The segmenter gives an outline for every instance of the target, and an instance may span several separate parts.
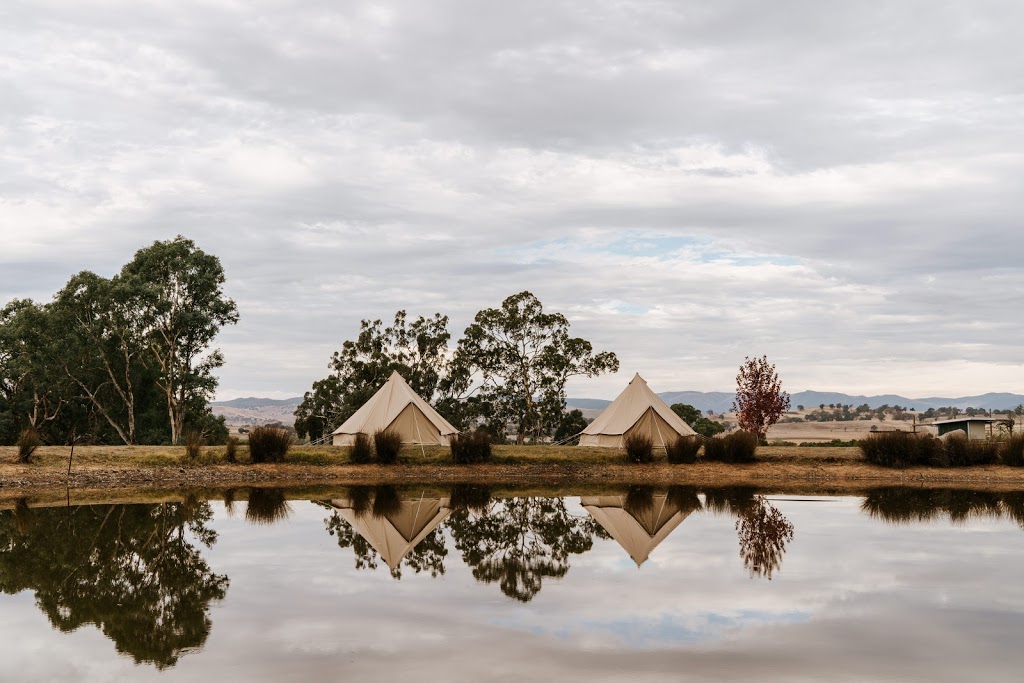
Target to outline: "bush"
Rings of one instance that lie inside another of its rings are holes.
[[[651,463],[653,460],[653,442],[651,438],[645,435],[635,433],[624,436],[623,444],[625,449],[627,461],[640,464]]]
[[[667,458],[670,463],[677,464],[690,464],[695,462],[698,453],[702,445],[702,440],[700,436],[695,435],[678,437],[676,440],[667,446],[666,451]]]
[[[367,464],[373,461],[374,455],[373,447],[370,439],[365,433],[356,433],[351,447],[349,453],[349,461],[354,464]]]
[[[249,444],[250,458],[252,463],[280,462],[284,460],[291,445],[292,438],[288,430],[267,426],[259,426],[252,429],[249,435]]]
[[[885,467],[900,468],[922,466],[949,467],[949,459],[941,441],[929,435],[898,431],[875,432],[863,439],[858,444],[866,460],[870,463]]]
[[[1006,440],[1002,442],[1001,459],[1004,464],[1015,467],[1024,467],[1024,434],[1010,435]]]
[[[992,464],[998,460],[998,443],[987,440],[971,440],[963,431],[956,431],[951,433],[944,438],[944,450],[950,467],[965,467]]]
[[[723,437],[715,437],[704,441],[704,456],[707,460],[731,463],[750,463],[755,461],[758,442],[756,434],[744,431],[738,431]]]
[[[43,443],[39,433],[36,429],[29,427],[21,432],[16,444],[18,449],[18,462],[24,464],[29,463],[31,457],[37,448]]]
[[[200,430],[194,429],[186,429],[182,435],[182,442],[184,446],[187,460],[191,461],[195,461],[201,454],[204,441],[204,435]]]
[[[399,433],[391,430],[380,429],[375,432],[373,436],[375,453],[377,462],[381,464],[395,464],[397,460],[402,447],[402,438]]]
[[[490,461],[492,455],[490,435],[481,430],[473,432],[453,435],[450,440],[450,446],[453,462],[457,464],[470,464]]]
[[[237,463],[237,450],[239,441],[237,437],[232,436],[227,439],[225,446],[225,460],[229,463]]]

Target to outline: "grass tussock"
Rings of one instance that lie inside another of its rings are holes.
[[[1001,460],[1005,464],[1012,467],[1024,467],[1024,434],[1010,435],[1002,444]]]
[[[864,457],[870,463],[884,467],[901,468],[920,466],[946,467],[950,464],[942,441],[926,434],[917,434],[899,431],[873,433],[860,441],[859,446]]]
[[[703,440],[699,435],[691,435],[689,436],[681,436],[667,446],[666,451],[668,462],[675,464],[691,464],[695,462],[699,451],[702,446]]]
[[[453,435],[450,440],[450,447],[453,463],[458,464],[467,464],[482,463],[490,461],[492,457],[492,448],[490,436],[481,429],[474,432]]]
[[[997,462],[999,454],[998,443],[988,440],[973,440],[968,438],[966,434],[961,431],[955,431],[944,438],[944,448],[950,467],[966,467],[978,465],[988,465]]]
[[[349,461],[354,464],[367,464],[373,461],[374,455],[373,446],[369,437],[363,433],[355,433],[354,440],[349,452]]]
[[[969,439],[963,432],[954,432],[940,439],[928,435],[905,432],[879,432],[861,440],[859,445],[865,459],[870,463],[885,467],[896,468],[923,467],[969,467],[995,464],[1001,461],[1008,464],[1017,457],[1024,466],[1024,439],[1011,446],[1010,441],[978,440]]]
[[[188,461],[194,462],[200,457],[204,443],[204,436],[201,430],[193,429],[186,429],[182,434],[182,441],[185,451],[185,456]]]
[[[42,439],[39,433],[36,429],[29,427],[21,432],[16,443],[17,449],[17,458],[19,463],[25,464],[29,463],[32,456],[38,447],[42,445]]]
[[[398,432],[386,429],[380,429],[375,432],[373,436],[375,454],[377,463],[388,465],[397,463],[402,447],[402,437]]]
[[[653,442],[651,438],[645,435],[637,433],[625,435],[623,442],[627,462],[641,464],[645,464],[653,462]]]
[[[224,458],[227,463],[234,464],[238,462],[238,450],[239,438],[230,435],[227,440],[225,445]]]
[[[283,462],[292,443],[291,434],[286,430],[268,426],[257,426],[249,433],[249,448],[251,463],[266,463]]]
[[[758,444],[757,436],[749,432],[739,431],[725,436],[718,436],[704,440],[704,456],[705,460],[729,463],[755,463]]]

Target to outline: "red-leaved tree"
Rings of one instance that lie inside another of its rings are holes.
[[[759,440],[763,440],[769,427],[777,422],[790,405],[790,396],[782,390],[780,381],[774,365],[768,362],[765,355],[760,358],[746,358],[737,376],[737,392],[732,408],[737,414],[740,429],[756,434]]]

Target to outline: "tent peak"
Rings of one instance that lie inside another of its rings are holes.
[[[634,374],[634,378],[629,382],[632,383],[638,380],[642,383],[646,385],[646,381],[642,378],[638,372]]]

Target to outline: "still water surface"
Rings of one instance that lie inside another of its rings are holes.
[[[1024,493],[987,493],[886,488],[847,498],[773,495],[748,489],[626,488],[589,495],[496,497],[482,487],[396,489],[384,486],[338,489],[315,501],[288,499],[281,489],[243,490],[210,501],[191,498],[176,503],[32,508],[23,503],[0,515],[0,679],[13,681],[210,680],[444,680],[558,679],[565,680],[1020,680],[1024,661]]]

